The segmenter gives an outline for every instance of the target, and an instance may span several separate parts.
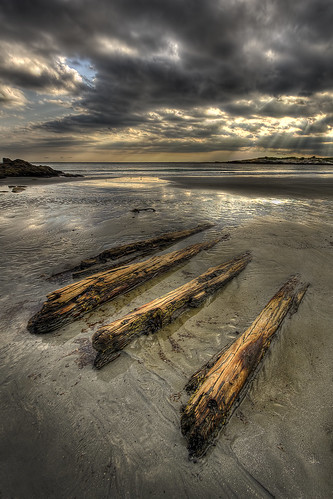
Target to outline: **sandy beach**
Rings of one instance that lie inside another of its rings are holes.
[[[111,498],[173,497],[206,498],[230,497],[328,498],[332,489],[332,399],[331,392],[333,339],[330,333],[332,321],[333,243],[332,219],[333,211],[332,177],[316,179],[236,179],[169,175],[161,180],[154,180],[137,177],[131,182],[114,179],[1,180],[1,205],[2,247],[1,346],[1,496],[5,498]],[[295,272],[311,284],[298,312],[286,319],[247,395],[205,458],[197,462],[189,461],[185,440],[180,433],[180,409],[188,398],[183,388],[192,373],[216,352],[246,329],[281,285]],[[215,227],[175,244],[166,252],[225,233],[231,238],[200,254],[181,266],[100,307],[83,318],[52,333],[32,336],[26,329],[27,321],[38,310],[48,294],[61,285],[46,279],[52,274],[73,266],[83,259],[116,245],[191,227],[203,222],[214,222]],[[92,368],[91,337],[98,327],[119,318],[135,308],[183,284],[213,266],[247,250],[252,252],[253,260],[244,271],[199,308],[187,312],[172,324],[154,335],[141,337],[129,345],[117,360],[98,371]],[[157,211],[134,214],[131,209],[151,206]],[[14,194],[7,185],[27,185],[25,191]]]

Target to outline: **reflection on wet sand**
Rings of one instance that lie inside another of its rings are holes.
[[[250,197],[254,196],[258,193],[263,193],[267,196],[273,195],[278,197],[291,196],[299,198],[303,198],[307,197],[314,198],[333,198],[333,179],[331,174],[319,175],[298,175],[280,176],[268,174],[264,176],[258,175],[246,175],[212,176],[206,177],[202,176],[171,176],[167,178],[181,187],[185,187],[199,189],[210,189],[226,191],[231,191],[237,193],[241,193],[245,192]]]
[[[120,187],[133,189],[148,188],[158,184],[162,185],[167,183],[168,181],[157,177],[149,176],[122,176],[122,177],[94,180],[88,180],[89,184],[96,187],[107,188],[111,188]]]

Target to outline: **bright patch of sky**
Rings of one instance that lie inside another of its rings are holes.
[[[95,75],[96,77],[96,72],[90,61],[86,59],[74,58],[76,59],[66,59],[66,64],[71,68],[77,71],[82,77],[85,81],[91,85],[94,83]]]

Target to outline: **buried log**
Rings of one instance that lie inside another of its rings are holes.
[[[74,278],[79,278],[89,274],[113,268],[119,265],[124,265],[129,263],[135,259],[151,254],[155,251],[164,249],[178,241],[197,233],[205,230],[214,226],[212,223],[205,223],[197,226],[191,229],[166,233],[156,237],[118,246],[105,250],[96,256],[81,261],[81,263],[73,268],[53,275],[52,278],[58,277],[72,273]],[[124,258],[131,254],[131,258]],[[111,262],[118,261],[113,264]],[[142,209],[136,211],[142,211]]]
[[[198,306],[211,294],[221,287],[238,274],[245,268],[251,259],[250,253],[246,253],[221,265],[211,268],[203,274],[184,285],[136,309],[120,319],[100,328],[94,335],[92,341],[93,346],[98,352],[94,363],[95,367],[100,368],[118,356],[120,351],[136,337],[145,334],[151,334],[170,323],[188,308]]]
[[[192,376],[186,387],[187,391],[195,391],[182,413],[181,422],[181,429],[188,442],[189,457],[201,457],[217,435],[222,426],[227,422],[236,404],[244,394],[252,375],[265,354],[275,333],[288,312],[294,313],[307,290],[308,284],[300,286],[299,278],[295,276],[288,280],[268,303],[252,324],[229,348],[225,348],[217,354]]]
[[[162,273],[191,258],[203,250],[210,248],[229,236],[221,236],[210,241],[189,246],[184,249],[153,257],[149,259],[135,264],[122,266],[115,269],[97,273],[87,278],[64,287],[53,292],[47,296],[47,301],[43,304],[42,309],[29,320],[27,328],[32,333],[47,333],[78,319],[101,304],[114,298],[119,295],[124,293]]]

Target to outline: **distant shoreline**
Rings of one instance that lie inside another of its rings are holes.
[[[222,161],[145,161],[46,161],[47,164],[129,164],[127,165],[136,164],[182,164],[187,165],[198,164],[288,164],[293,165],[297,164],[302,165],[333,165],[333,157],[319,157],[315,156],[309,157],[299,157],[295,156],[289,157],[271,157],[265,156],[261,157],[240,160]],[[40,161],[32,161],[31,164],[40,164]]]
[[[289,164],[312,165],[333,165],[333,157],[315,157],[317,156],[307,157],[271,157],[266,156],[262,157],[240,160],[226,161],[227,164]]]

